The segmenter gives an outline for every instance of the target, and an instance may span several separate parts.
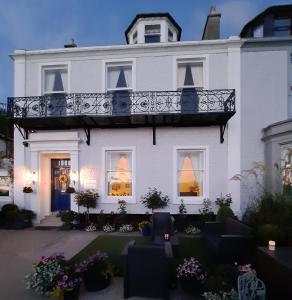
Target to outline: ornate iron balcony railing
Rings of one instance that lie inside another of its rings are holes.
[[[215,113],[235,113],[235,90],[228,89],[216,90],[205,90],[186,89],[179,91],[148,91],[134,92],[124,91],[108,93],[81,93],[59,94],[53,94],[41,96],[8,98],[8,114],[14,118],[38,118],[62,116],[120,116],[143,115],[168,114],[192,114]]]

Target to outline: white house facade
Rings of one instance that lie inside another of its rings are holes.
[[[14,146],[15,179],[14,186],[14,202],[18,205],[37,212],[38,221],[53,211],[67,209],[78,211],[73,194],[65,193],[69,185],[77,190],[96,189],[100,196],[95,213],[117,211],[119,200],[126,200],[128,213],[146,213],[140,200],[150,187],[155,187],[170,197],[170,205],[164,209],[176,214],[182,199],[186,205],[188,213],[197,214],[205,197],[215,201],[216,197],[230,193],[233,199],[232,208],[239,217],[243,213],[249,198],[248,192],[242,182],[229,179],[252,167],[253,161],[265,161],[265,145],[262,139],[262,129],[273,123],[281,121],[288,118],[289,80],[292,48],[291,37],[244,38],[232,37],[225,39],[194,41],[180,41],[181,29],[169,14],[139,14],[126,31],[127,45],[112,46],[76,47],[42,50],[16,50],[11,56],[14,63],[14,98],[9,99],[9,108],[15,125]],[[32,187],[33,193],[23,193],[23,187]]]

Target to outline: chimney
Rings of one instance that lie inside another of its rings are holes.
[[[71,39],[70,39],[68,43],[64,45],[64,48],[73,48],[77,47],[77,43],[76,45],[75,42],[73,38]]]
[[[209,40],[220,39],[220,22],[221,14],[217,13],[216,8],[215,6],[211,6],[209,16],[208,14],[207,19],[205,24],[204,31],[202,36],[202,40]]]

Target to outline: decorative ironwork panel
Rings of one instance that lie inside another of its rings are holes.
[[[84,116],[88,115],[97,116],[130,115],[173,114],[188,114],[220,112],[235,112],[235,90],[230,90],[226,89],[218,90],[185,89],[178,91],[141,91],[135,92],[123,91],[119,91],[108,93],[89,93],[53,94],[41,96],[8,98],[8,114],[17,118],[28,118],[58,116]]]

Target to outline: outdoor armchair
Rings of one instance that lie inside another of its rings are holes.
[[[147,244],[135,245],[132,241],[123,252],[125,259],[124,282],[124,298],[128,298],[136,296],[145,297],[169,299],[169,291],[171,280],[169,266],[170,268],[170,260],[172,257],[172,250],[169,241],[162,245]]]
[[[238,262],[249,262],[255,249],[255,241],[250,227],[236,220],[229,218],[226,223],[214,222],[206,222],[203,231],[203,236],[208,248],[210,255],[214,258],[221,262],[231,263]]]

